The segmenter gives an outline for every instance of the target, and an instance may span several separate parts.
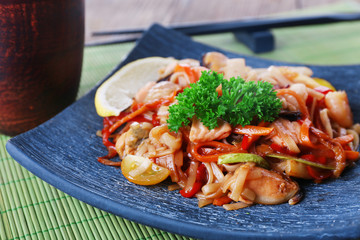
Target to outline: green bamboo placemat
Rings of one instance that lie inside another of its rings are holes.
[[[189,239],[129,221],[92,207],[54,188],[29,172],[9,156],[5,149],[5,145],[9,137],[0,135],[0,239],[112,239]],[[258,56],[285,61],[320,64],[360,64],[360,45],[360,22],[353,23],[343,23],[318,26],[280,29],[274,31],[276,39],[276,51]],[[124,58],[134,45],[133,43],[115,45],[91,47],[85,47],[83,72],[79,94],[80,97],[89,90]],[[247,54],[251,54],[248,49],[235,41],[231,34],[220,34],[196,37],[196,40],[232,51]],[[331,8],[338,9],[350,9],[348,4]],[[351,10],[360,10],[359,5],[351,5]]]

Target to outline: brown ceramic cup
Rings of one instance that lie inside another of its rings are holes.
[[[0,0],[0,133],[8,135],[14,135],[28,130],[38,125],[52,117],[70,104],[75,100],[79,86],[82,64],[84,41],[84,0]]]

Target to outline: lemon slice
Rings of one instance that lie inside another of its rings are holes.
[[[148,57],[131,62],[124,66],[118,71],[106,80],[98,89],[95,96],[95,107],[99,116],[103,117],[116,116],[120,114],[120,112],[131,106],[135,95],[147,82],[159,80],[160,75],[159,70],[164,67],[173,62],[177,61],[172,58],[152,57]]]

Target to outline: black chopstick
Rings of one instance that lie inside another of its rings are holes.
[[[98,42],[88,43],[85,44],[86,47],[91,47],[107,45],[117,44],[124,43],[134,42],[138,40],[141,36],[140,34],[139,36],[127,38],[115,40],[110,40]]]
[[[310,16],[291,17],[285,18],[276,18],[256,19],[236,21],[229,22],[197,24],[180,26],[173,26],[168,28],[176,30],[188,35],[197,35],[219,33],[229,32],[244,31],[252,31],[252,32],[275,28],[291,27],[298,26],[333,23],[337,22],[352,21],[360,20],[360,13],[345,13],[343,14],[333,14]],[[143,33],[146,29],[127,29],[129,30],[107,31],[103,31],[95,32],[91,35],[95,36],[99,36],[116,35],[126,34]]]

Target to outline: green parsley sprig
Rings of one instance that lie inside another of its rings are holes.
[[[199,80],[195,83],[190,84],[190,88],[185,88],[184,91],[177,96],[178,103],[170,106],[169,111],[169,118],[167,121],[169,129],[176,132],[178,131],[180,127],[188,125],[195,115],[204,125],[210,129],[215,129],[218,125],[218,119],[220,118],[228,122],[232,125],[239,124],[243,126],[248,125],[255,119],[269,122],[274,120],[278,115],[282,106],[281,100],[277,97],[272,85],[270,83],[259,81],[256,83],[252,81],[246,82],[241,77],[231,78],[228,82],[222,75],[210,70],[208,71],[203,71]],[[221,84],[222,88],[222,93],[220,96],[216,90]]]

